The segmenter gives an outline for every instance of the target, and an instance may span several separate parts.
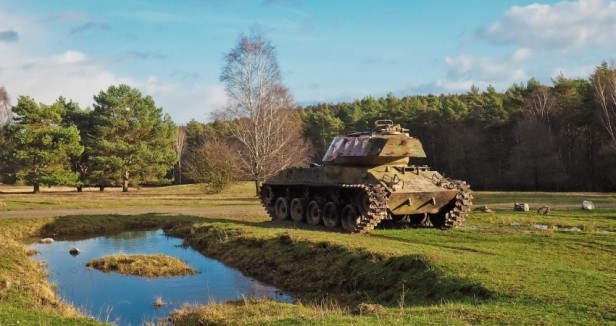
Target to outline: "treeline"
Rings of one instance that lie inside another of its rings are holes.
[[[426,164],[452,178],[467,180],[475,190],[605,191],[616,191],[616,70],[603,62],[588,79],[569,79],[562,75],[554,78],[551,86],[543,85],[533,78],[526,83],[514,84],[504,92],[497,92],[492,86],[481,92],[476,86],[463,94],[395,97],[391,94],[379,99],[370,97],[351,102],[311,105],[301,110],[307,136],[317,149],[317,157],[321,157],[333,136],[360,130],[371,130],[373,121],[380,119],[391,119],[409,129],[411,134],[421,141],[428,157],[413,164]]]
[[[173,180],[167,175],[177,160],[174,141],[176,137],[176,126],[168,115],[164,115],[150,96],[143,96],[138,90],[125,85],[111,87],[95,96],[93,109],[81,109],[77,104],[62,97],[52,104],[39,103],[27,96],[20,96],[8,115],[10,120],[5,119],[0,136],[0,181],[7,183],[21,183],[33,186],[34,192],[38,192],[41,186],[62,185],[75,186],[80,192],[84,186],[98,186],[102,190],[107,186],[122,186],[124,191],[128,191],[129,186],[138,186],[142,184],[168,184]],[[5,104],[9,100],[4,96]]]
[[[312,154],[311,160],[319,162],[334,135],[372,129],[374,120],[390,119],[410,129],[410,133],[422,142],[428,157],[411,164],[428,165],[452,178],[466,180],[477,190],[610,191],[616,191],[616,69],[603,62],[588,79],[570,79],[560,75],[553,79],[552,85],[543,85],[534,79],[512,86],[504,92],[497,92],[492,86],[483,91],[475,87],[463,94],[395,97],[391,93],[382,98],[369,97],[351,102],[312,105],[294,110],[286,109],[286,104],[276,110],[252,115],[260,118],[253,121],[239,114],[206,124],[194,120],[183,126],[178,126],[154,104],[153,99],[126,85],[112,86],[95,96],[93,109],[82,109],[75,103],[62,98],[50,105],[39,103],[28,97],[19,97],[15,106],[9,108],[6,93],[0,86],[0,127],[4,123],[0,137],[0,181],[6,183],[18,182],[33,185],[35,191],[42,185],[99,186],[122,186],[126,192],[131,185],[205,182],[214,191],[220,191],[231,179],[261,181],[281,169],[310,161],[306,156]],[[279,103],[275,99],[288,98],[285,88],[273,87],[264,103]],[[272,125],[284,126],[285,131],[270,132]],[[295,134],[295,128],[303,128],[306,140]],[[260,105],[253,112],[261,113]]]

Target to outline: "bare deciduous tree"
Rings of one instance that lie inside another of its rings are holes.
[[[554,97],[551,93],[549,88],[543,86],[533,91],[526,101],[526,107],[529,113],[534,117],[539,120],[545,120],[549,121],[549,116],[552,114],[555,107],[555,102]]]
[[[237,166],[236,162],[237,158],[230,144],[217,138],[211,138],[194,148],[190,148],[191,160],[186,163],[186,175],[194,181],[207,184],[209,191],[213,193],[219,193],[225,188],[227,184],[235,178],[237,174]]]
[[[0,127],[6,125],[10,123],[13,117],[13,115],[10,103],[10,99],[6,90],[4,86],[0,86]]]
[[[595,99],[598,103],[601,111],[600,117],[602,124],[610,139],[610,148],[616,151],[616,67],[608,67],[606,62],[596,69],[592,77],[592,83]]]
[[[177,135],[175,147],[176,152],[178,161],[178,183],[182,185],[182,158],[185,151],[186,139],[186,130],[185,126],[179,126],[177,130]]]
[[[231,122],[231,133],[240,145],[238,153],[241,171],[245,176],[254,181],[258,192],[261,181],[287,167],[306,163],[312,148],[302,135],[302,125],[289,92],[282,84],[274,46],[257,32],[252,31],[250,35],[242,35],[238,43],[225,57],[225,63],[220,78],[225,85],[228,97],[228,105],[217,117]]]
[[[527,116],[529,118],[545,122],[548,126],[548,130],[551,131],[552,127],[551,118],[556,108],[556,103],[555,98],[550,88],[544,86],[540,86],[531,93],[525,100],[522,109]]]

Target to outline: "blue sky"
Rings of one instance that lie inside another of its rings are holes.
[[[29,95],[41,102],[50,103],[62,95],[78,102],[84,107],[91,105],[93,95],[113,84],[126,83],[153,97],[156,102],[180,124],[192,120],[209,121],[211,112],[221,108],[225,102],[224,88],[219,79],[224,54],[234,46],[240,34],[257,28],[276,46],[283,81],[299,104],[345,101],[370,96],[385,96],[389,91],[398,96],[434,93],[463,93],[475,85],[483,89],[490,84],[501,90],[534,77],[547,84],[560,72],[569,77],[587,77],[603,59],[611,63],[616,59],[616,1],[600,0],[556,1],[515,1],[503,0],[427,1],[241,0],[144,0],[122,1],[68,0],[64,1],[0,0],[0,84],[5,86],[15,103],[18,95]]]

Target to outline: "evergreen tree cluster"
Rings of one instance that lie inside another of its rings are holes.
[[[12,107],[13,121],[2,128],[0,160],[1,181],[8,183],[18,182],[33,186],[34,192],[38,192],[41,186],[63,185],[74,186],[80,191],[85,186],[97,186],[103,189],[107,186],[122,186],[124,191],[128,191],[129,185],[170,183],[171,179],[165,178],[177,160],[173,145],[175,141],[176,126],[168,115],[162,114],[162,109],[157,107],[151,97],[142,95],[139,91],[126,85],[112,86],[95,96],[94,110],[82,109],[75,103],[61,98],[51,105],[39,103],[27,96],[19,97],[16,105]]]

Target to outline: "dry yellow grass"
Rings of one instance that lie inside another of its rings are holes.
[[[95,268],[104,272],[117,272],[122,274],[147,277],[169,277],[185,275],[191,275],[197,272],[183,261],[176,258],[164,255],[130,255],[120,254],[118,255],[108,256],[92,260],[87,263],[88,267]]]

